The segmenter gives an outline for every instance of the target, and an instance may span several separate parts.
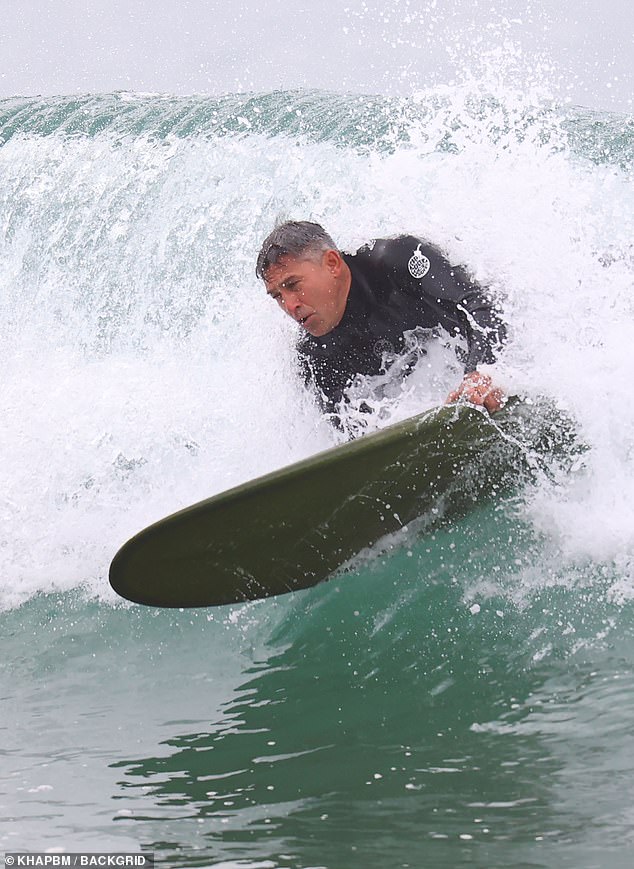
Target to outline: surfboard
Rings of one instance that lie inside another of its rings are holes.
[[[354,441],[338,446],[239,486],[180,511],[146,528],[122,546],[110,566],[110,584],[119,595],[133,602],[160,607],[195,607],[224,605],[296,591],[327,579],[359,553],[426,514],[447,515],[447,510],[463,510],[497,491],[504,480],[515,480],[529,469],[539,452],[551,451],[567,433],[546,414],[536,412],[535,406],[513,401],[495,415],[469,405],[453,405],[431,410]]]

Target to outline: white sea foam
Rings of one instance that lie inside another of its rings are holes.
[[[112,600],[106,581],[108,563],[120,543],[148,522],[239,482],[332,445],[338,440],[303,391],[293,367],[293,332],[257,284],[252,268],[260,241],[278,217],[310,218],[322,221],[345,248],[352,248],[374,236],[410,231],[432,239],[503,299],[511,327],[509,347],[496,375],[513,391],[550,395],[577,420],[588,450],[585,473],[540,487],[525,498],[524,514],[566,560],[593,560],[617,566],[619,595],[626,598],[634,584],[634,406],[632,402],[634,319],[632,287],[634,278],[632,178],[616,166],[596,165],[570,154],[551,119],[513,126],[527,105],[504,111],[507,134],[494,133],[498,118],[467,111],[467,91],[443,92],[448,107],[433,131],[413,116],[410,141],[381,152],[263,135],[163,140],[100,134],[94,137],[15,136],[0,149],[0,307],[4,412],[1,423],[2,605],[11,608],[36,593],[84,586],[92,594]],[[441,402],[457,375],[451,354],[439,348],[425,358],[400,395],[383,399],[381,425]],[[453,144],[449,151],[436,150],[443,131]]]

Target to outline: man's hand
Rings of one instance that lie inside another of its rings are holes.
[[[493,386],[492,380],[488,375],[473,371],[466,375],[459,387],[448,395],[446,400],[447,404],[455,402],[461,398],[474,405],[483,407],[491,413],[501,409],[505,401],[505,395],[501,389]]]

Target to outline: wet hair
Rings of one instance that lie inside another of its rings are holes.
[[[300,259],[315,259],[321,254],[328,250],[338,250],[337,246],[327,232],[319,224],[307,221],[288,221],[277,226],[263,242],[256,264],[256,275],[263,280],[270,266],[280,261],[283,257],[288,256]]]

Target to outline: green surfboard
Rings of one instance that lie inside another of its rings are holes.
[[[426,513],[462,510],[499,490],[500,483],[529,470],[539,452],[556,450],[568,436],[568,429],[549,412],[517,401],[493,415],[469,405],[454,405],[432,410],[251,481],[174,514],[141,531],[119,550],[110,567],[110,584],[119,595],[134,602],[161,607],[193,607],[223,605],[295,591],[325,580],[360,552]]]

